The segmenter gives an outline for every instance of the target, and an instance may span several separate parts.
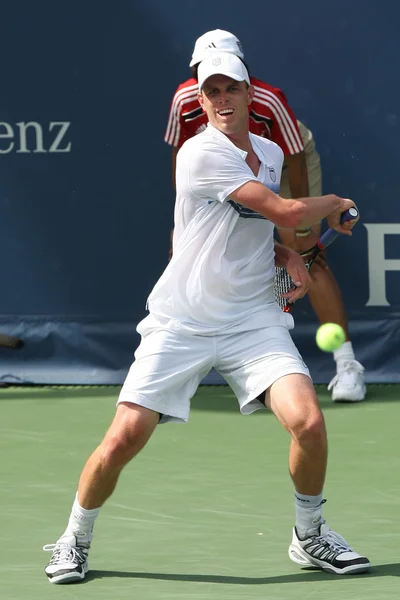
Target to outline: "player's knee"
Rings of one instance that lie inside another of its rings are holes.
[[[132,440],[115,435],[106,437],[101,446],[101,461],[103,469],[119,469],[126,465],[131,460],[135,454],[134,450],[135,446]]]
[[[305,415],[296,422],[295,426],[292,430],[292,433],[300,444],[326,445],[326,431],[325,422],[321,410],[316,410],[309,414]]]
[[[101,461],[104,468],[119,469],[125,466],[144,446],[149,436],[146,428],[137,424],[131,431],[123,430],[115,430],[107,435],[101,445]]]
[[[115,418],[100,446],[99,454],[100,456],[101,467],[105,469],[120,469],[132,459],[145,445],[150,437],[160,418],[160,414],[156,412],[132,403],[119,402]]]

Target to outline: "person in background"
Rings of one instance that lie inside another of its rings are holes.
[[[322,195],[321,170],[319,156],[315,149],[312,133],[302,123],[297,121],[283,91],[251,76],[250,80],[255,90],[253,100],[249,107],[249,123],[251,132],[271,140],[281,147],[285,156],[280,195],[285,198],[295,198]],[[328,386],[332,393],[332,401],[356,402],[365,399],[366,391],[364,376],[364,367],[356,360],[349,334],[347,316],[339,286],[323,255],[314,264],[311,272],[312,284],[309,290],[309,300],[320,323],[333,322],[342,326],[346,334],[346,342],[333,355],[336,365],[336,374]],[[164,140],[172,147],[172,179],[175,187],[175,172],[177,152],[184,142],[205,129],[207,124],[207,117],[197,100],[197,72],[199,63],[212,53],[223,52],[234,54],[244,61],[243,48],[238,38],[228,31],[217,29],[205,33],[196,40],[190,64],[192,77],[179,85],[172,99]],[[310,249],[320,236],[320,224],[303,229],[291,230],[278,229],[279,237],[284,244],[301,252]],[[171,232],[171,255],[173,232]]]

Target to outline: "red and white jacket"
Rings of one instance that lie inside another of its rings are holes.
[[[249,127],[251,132],[271,140],[280,146],[286,156],[300,153],[304,148],[297,121],[282,91],[251,76],[250,81],[255,90],[254,98],[249,108]],[[180,148],[185,141],[204,130],[207,124],[207,116],[202,110],[197,100],[198,82],[192,78],[179,85],[175,93],[171,104],[167,128],[164,139],[169,145]]]

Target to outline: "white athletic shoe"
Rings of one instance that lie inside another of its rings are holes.
[[[57,584],[76,582],[84,579],[88,569],[88,554],[91,538],[71,535],[62,537],[54,544],[48,544],[43,547],[43,550],[52,552],[51,558],[48,564],[45,568],[45,572],[48,578],[49,582]]]
[[[329,529],[329,528],[324,522],[320,527],[319,534],[311,535],[307,538],[303,540],[299,539],[296,528],[293,529],[293,535],[292,542],[289,548],[289,556],[291,560],[302,566],[307,567],[314,566],[328,572],[341,575],[362,573],[370,570],[370,562],[366,557],[354,552],[345,539],[337,533]]]
[[[335,403],[337,401],[348,402],[356,402],[364,400],[366,393],[366,387],[364,379],[364,368],[357,360],[350,360],[344,364],[343,368],[338,372],[328,385],[328,390],[332,390],[332,399]]]

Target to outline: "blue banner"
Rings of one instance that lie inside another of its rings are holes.
[[[1,267],[0,332],[17,335],[27,342],[21,351],[0,348],[1,365],[0,378],[6,381],[61,384],[122,383],[139,340],[135,327],[145,314],[145,298],[167,263],[174,200],[171,182],[171,150],[163,141],[171,98],[178,84],[189,76],[189,61],[196,37],[215,27],[231,30],[241,39],[252,74],[284,90],[297,117],[312,129],[322,161],[325,191],[352,198],[359,204],[362,220],[351,239],[340,239],[329,251],[330,263],[340,283],[348,312],[353,343],[359,360],[365,364],[368,382],[400,382],[399,353],[400,219],[398,165],[400,79],[393,70],[393,58],[398,55],[399,6],[393,3],[387,12],[378,0],[326,3],[322,12],[318,1],[308,0],[300,5],[294,0],[272,7],[260,0],[254,0],[251,12],[243,19],[243,5],[234,0],[227,13],[225,4],[176,0],[172,5],[158,0],[54,3],[48,0],[31,3],[15,0],[2,7],[0,42],[3,57],[0,108],[0,255]],[[315,348],[314,338],[317,322],[306,300],[296,306],[294,338],[317,382],[329,381],[332,375],[332,359]],[[213,375],[207,381],[221,381]]]

